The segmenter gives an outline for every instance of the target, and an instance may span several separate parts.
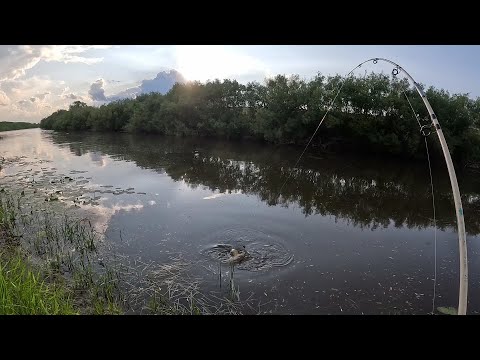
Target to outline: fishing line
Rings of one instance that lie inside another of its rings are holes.
[[[408,102],[413,113],[418,124],[420,128],[421,130],[422,128],[422,126],[420,121],[418,117],[418,115],[413,108],[413,107],[404,89],[402,89],[402,91]]]
[[[319,129],[328,114],[331,110],[335,101],[342,89],[349,77],[356,69],[360,67],[365,63],[371,60],[371,59],[361,63],[354,68],[345,76],[345,80],[342,82],[341,86],[337,85],[337,89],[338,89],[335,96],[330,103],[328,107],[326,112],[320,121],[313,134],[297,160],[293,168],[296,168],[299,162],[303,156]],[[279,191],[279,197],[281,194],[281,192],[286,183],[289,179],[291,175],[291,172],[289,172],[286,179],[283,183]]]
[[[432,303],[432,314],[434,314],[435,308],[436,289],[437,269],[437,238],[436,215],[433,180],[430,157],[429,152],[427,138],[431,133],[431,130],[426,129],[432,126],[430,124],[422,125],[419,118],[412,105],[404,89],[402,91],[411,109],[420,128],[420,132],[424,137],[428,163],[432,198],[434,232],[434,281]],[[397,64],[385,59],[376,58],[372,58],[361,63],[354,68],[346,75],[344,80],[341,85],[342,86],[337,85],[337,91],[334,98],[333,98],[328,107],[326,112],[320,121],[305,147],[292,168],[296,168],[326,117],[331,110],[335,101],[349,77],[356,69],[361,67],[364,64],[371,61],[375,64],[377,64],[379,59],[390,63],[395,66],[391,73],[395,79],[401,70],[406,73],[408,77],[410,77],[417,89],[424,98],[425,96],[422,91],[418,89],[418,85],[404,69]],[[291,172],[289,172],[279,191],[279,197],[283,188],[291,176]]]
[[[434,282],[432,302],[432,314],[436,313],[435,312],[435,303],[436,291],[437,269],[437,235],[436,218],[435,203],[434,190],[432,172],[428,146],[427,142],[427,138],[425,135],[425,143],[430,174],[431,192],[432,197],[433,211],[434,234]]]
[[[424,137],[426,151],[428,163],[430,180],[432,200],[433,215],[434,235],[434,279],[432,303],[432,310],[431,314],[433,315],[435,312],[436,284],[437,276],[437,236],[436,217],[436,213],[434,191],[433,178],[432,173],[431,164],[428,145],[427,138],[430,133],[426,133],[424,129],[425,125],[422,126],[419,119],[417,114],[414,109],[404,89],[402,91],[408,102],[418,124],[419,124],[421,133]]]

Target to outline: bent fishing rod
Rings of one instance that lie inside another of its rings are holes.
[[[331,111],[333,104],[341,91],[348,77],[356,70],[366,63],[371,62],[376,65],[380,61],[388,63],[394,66],[391,74],[395,77],[402,71],[412,83],[422,99],[425,106],[429,114],[431,124],[422,125],[419,123],[421,134],[426,137],[432,132],[436,132],[441,146],[447,167],[454,199],[456,213],[458,232],[460,263],[460,279],[459,294],[458,315],[466,315],[467,304],[468,282],[467,249],[464,216],[460,193],[455,170],[447,144],[437,117],[432,108],[427,98],[425,93],[420,86],[406,70],[398,64],[390,60],[383,58],[371,58],[359,64],[348,73],[328,107],[327,110],[294,166],[296,167],[310,144],[327,115]],[[280,194],[282,189],[289,177],[289,175],[280,189]]]

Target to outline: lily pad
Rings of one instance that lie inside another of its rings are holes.
[[[448,315],[457,315],[458,313],[457,309],[453,307],[438,307],[437,309],[440,313]]]

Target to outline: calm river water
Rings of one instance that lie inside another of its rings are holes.
[[[251,298],[262,304],[262,311],[281,314],[428,314],[432,309],[434,262],[434,232],[427,162],[412,163],[320,154],[312,150],[306,154],[297,168],[293,166],[302,149],[261,145],[255,143],[123,134],[58,133],[36,129],[0,133],[0,154],[6,158],[20,157],[21,161],[5,166],[0,173],[0,183],[11,176],[33,168],[40,177],[43,172],[50,176],[69,174],[94,201],[87,205],[94,211],[95,223],[119,252],[146,262],[168,263],[175,256],[195,264],[193,271],[205,292],[228,288],[230,266],[222,265],[223,279],[218,278],[222,245],[246,248],[252,258],[238,266],[232,275],[241,299]],[[458,307],[458,242],[452,197],[446,167],[440,162],[433,168],[437,217],[437,294],[435,306]],[[472,173],[459,173],[468,235],[470,280],[468,314],[480,312],[480,263],[479,259],[480,207],[480,177]],[[281,188],[289,173],[289,178],[285,186]]]

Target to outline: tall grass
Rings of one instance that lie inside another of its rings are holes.
[[[6,191],[0,192],[0,314],[122,314],[126,313],[171,314],[241,314],[243,304],[237,299],[226,299],[221,295],[205,294],[200,291],[201,280],[191,277],[188,270],[192,264],[176,258],[169,264],[144,263],[139,259],[116,255],[108,243],[103,241],[88,219],[68,216],[55,208],[38,210],[31,203],[26,213],[22,197]],[[3,247],[14,251],[1,251]],[[29,254],[28,259],[23,254]]]
[[[76,314],[71,298],[67,293],[64,286],[59,286],[54,283],[47,283],[42,275],[29,266],[27,261],[22,255],[18,248],[11,247],[15,245],[12,241],[15,237],[15,216],[14,207],[11,199],[6,199],[0,206],[0,242],[1,249],[0,256],[0,315],[31,315]]]
[[[3,255],[0,264],[0,315],[33,315],[76,314],[71,299],[63,289],[53,284],[48,284],[41,278],[40,274],[30,269],[19,254],[11,256],[7,261]]]

